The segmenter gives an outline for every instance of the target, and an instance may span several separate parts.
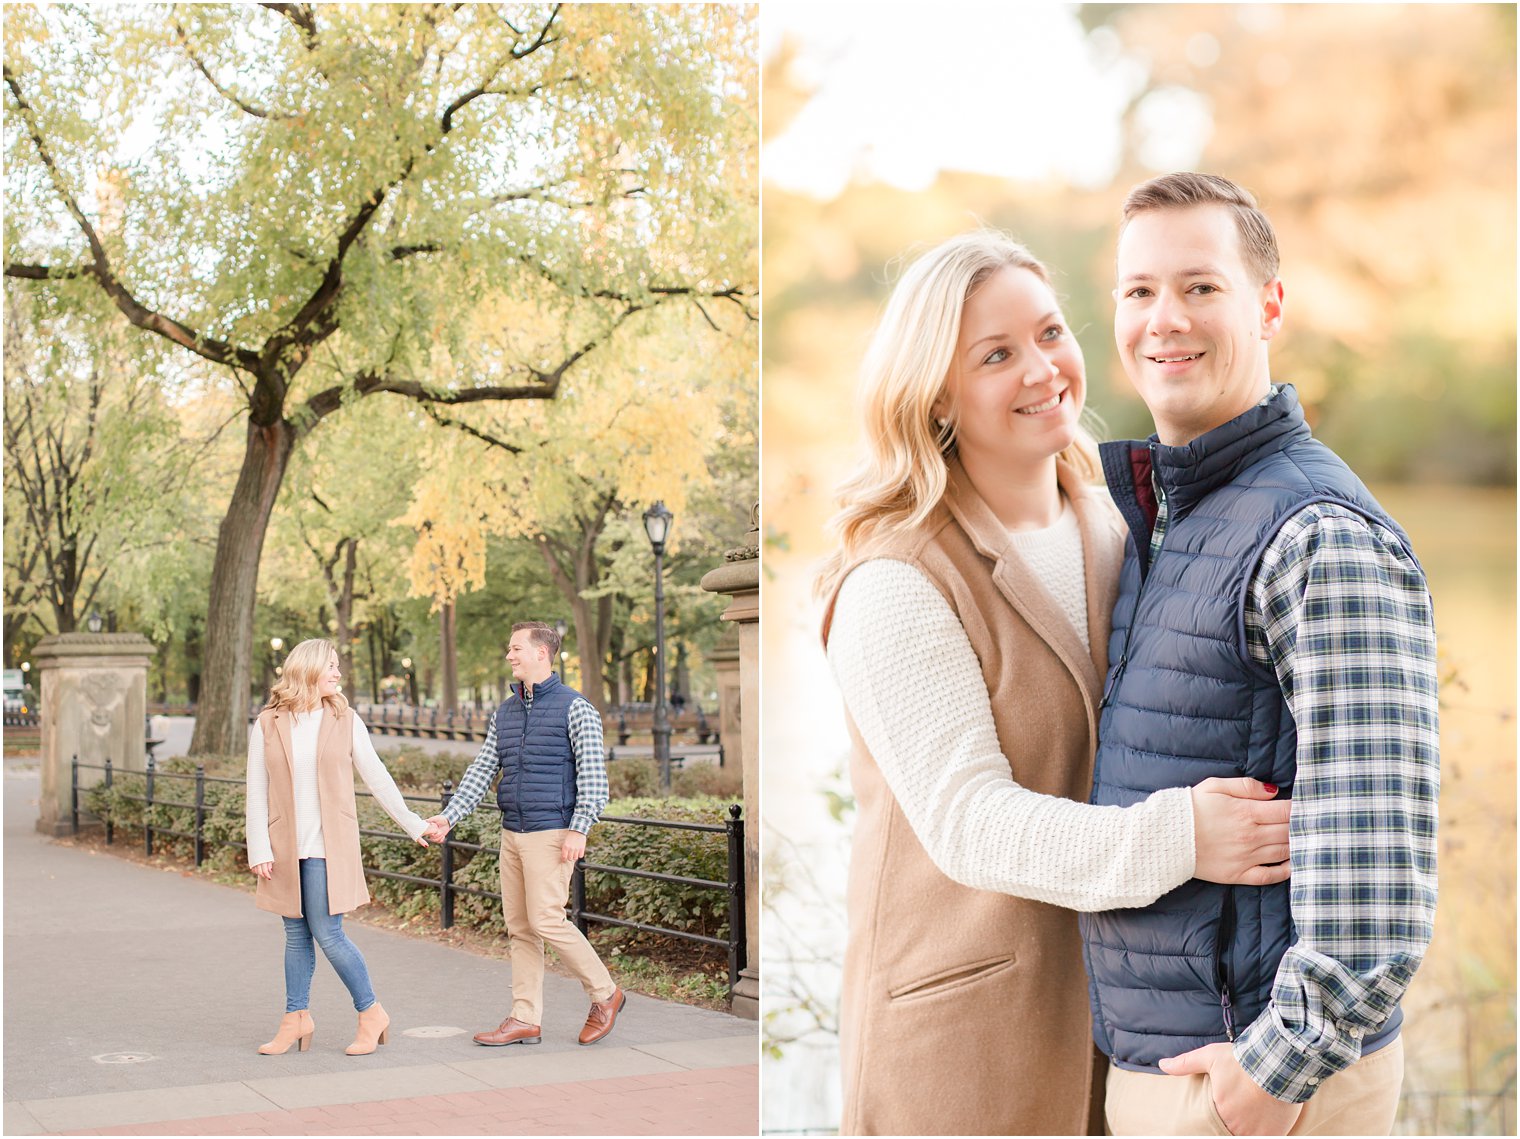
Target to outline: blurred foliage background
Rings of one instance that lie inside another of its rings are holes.
[[[763,50],[763,494],[767,524],[765,650],[767,1076],[795,1089],[785,1105],[767,1096],[763,1126],[774,1131],[828,1129],[838,1116],[833,1024],[851,800],[841,776],[847,745],[837,698],[819,647],[811,586],[837,484],[857,454],[853,376],[869,332],[900,267],[917,250],[982,223],[1010,230],[1051,266],[1087,360],[1090,403],[1116,437],[1149,435],[1152,424],[1120,368],[1111,336],[1112,263],[1118,207],[1129,187],[1169,168],[1221,172],[1253,190],[1279,231],[1287,302],[1286,330],[1273,346],[1273,379],[1297,385],[1317,433],[1356,469],[1410,532],[1433,583],[1443,671],[1442,892],[1436,939],[1410,994],[1402,1133],[1513,1131],[1515,1115],[1515,658],[1516,220],[1515,7],[1506,5],[1081,5],[1014,17],[966,7],[938,8],[932,30],[893,8],[881,21],[912,40],[921,68],[851,50],[869,34],[779,3],[766,8]],[[940,142],[970,116],[990,153],[1072,148],[1066,108],[1089,91],[1101,93],[1112,139],[1094,131],[1091,163],[1051,163],[1029,178],[932,164]],[[850,85],[860,118],[882,106],[915,108],[856,153],[844,132],[815,125]],[[1050,67],[1039,56],[1065,59],[1043,97],[1010,99],[1007,74],[978,55],[979,35],[1008,69]],[[931,174],[905,187],[884,152],[894,125]],[[805,179],[808,159],[848,170],[835,185]]]

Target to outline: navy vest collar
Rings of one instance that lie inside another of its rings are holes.
[[[1146,441],[1116,441],[1101,445],[1105,473],[1112,489],[1130,483],[1139,502],[1144,505],[1152,499],[1146,479],[1152,469],[1166,496],[1171,519],[1179,518],[1213,491],[1234,481],[1248,467],[1310,436],[1294,386],[1284,383],[1270,399],[1182,446],[1162,445],[1155,434]],[[1152,501],[1147,511],[1153,519],[1155,507]]]
[[[1180,517],[1215,489],[1234,481],[1246,468],[1311,435],[1294,387],[1285,384],[1269,399],[1181,447],[1155,446],[1153,459],[1156,476],[1167,497],[1169,512],[1173,518]]]
[[[539,696],[549,693],[555,688],[560,686],[562,681],[552,672],[548,677],[532,686],[532,697],[536,700]],[[520,700],[526,700],[524,689],[526,684],[515,682],[510,686]]]

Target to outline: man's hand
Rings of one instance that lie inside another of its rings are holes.
[[[1302,1111],[1302,1105],[1280,1101],[1261,1089],[1241,1068],[1229,1043],[1217,1043],[1204,1046],[1176,1057],[1160,1060],[1160,1066],[1167,1074],[1178,1076],[1207,1073],[1215,1107],[1221,1119],[1232,1134],[1240,1136],[1253,1135],[1287,1135]]]
[[[1196,856],[1194,876],[1210,882],[1259,886],[1285,881],[1289,876],[1288,820],[1292,802],[1273,799],[1278,788],[1250,778],[1209,778],[1192,788]]]
[[[434,842],[442,842],[452,828],[452,824],[445,815],[440,814],[426,819],[427,828],[423,833],[423,837]]]
[[[564,862],[574,862],[584,856],[586,845],[586,835],[572,829],[566,832],[561,848],[561,857]]]
[[[272,879],[272,875],[274,863],[270,861],[250,866],[250,871],[259,878],[267,881]]]

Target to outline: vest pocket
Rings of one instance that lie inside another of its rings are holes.
[[[1017,960],[1011,953],[956,966],[889,988],[888,997],[892,1002],[922,999],[953,991],[998,975],[1013,967]]]

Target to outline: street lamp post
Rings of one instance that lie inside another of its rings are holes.
[[[414,708],[417,704],[416,685],[415,674],[412,669],[414,664],[410,657],[402,657],[401,663],[406,673],[408,692],[410,703]]]
[[[565,683],[565,662],[567,655],[564,649],[564,639],[568,630],[568,623],[563,618],[556,620],[555,627],[559,638],[558,665],[558,672],[561,683]]]
[[[666,706],[665,683],[663,553],[674,517],[660,500],[643,513],[644,526],[654,554],[655,600],[655,663],[656,693],[653,717],[652,736],[654,755],[659,768],[662,794],[670,794],[670,742],[671,730]]]
[[[279,660],[279,655],[285,644],[281,637],[275,636],[270,639],[269,645],[271,653],[267,670],[265,688],[266,692],[270,690],[273,682],[270,678],[271,674],[275,677],[279,676],[282,670]]]

